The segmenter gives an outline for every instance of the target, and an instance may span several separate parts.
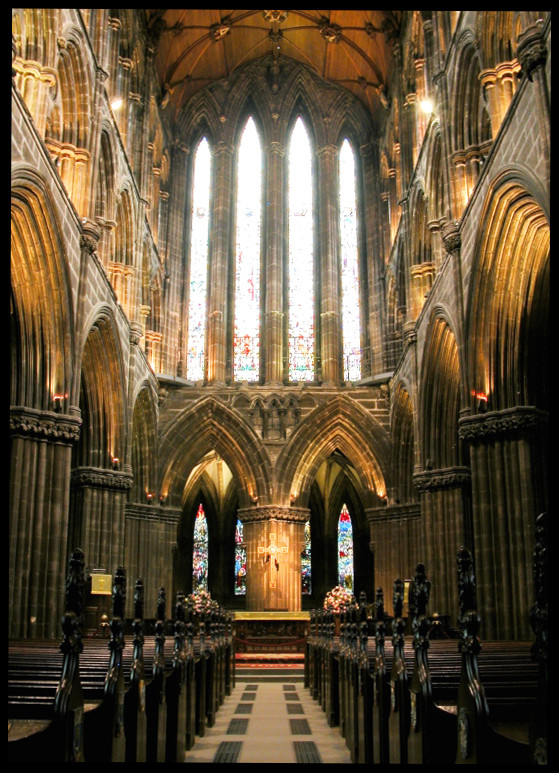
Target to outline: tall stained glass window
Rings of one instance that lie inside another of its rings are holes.
[[[344,377],[346,381],[358,381],[361,377],[361,335],[360,314],[357,212],[357,206],[354,153],[347,138],[342,145],[339,157],[339,194],[342,296],[342,326]]]
[[[242,135],[238,158],[235,291],[234,354],[234,378],[238,381],[257,381],[259,377],[260,335],[260,280],[262,159],[260,139],[253,119],[249,118]]]
[[[311,557],[311,533],[310,520],[308,520],[305,525],[305,539],[304,548],[301,554],[302,591],[303,594],[312,594],[312,588]]]
[[[193,555],[193,592],[208,589],[208,536],[207,519],[201,502],[196,515],[194,526]]]
[[[289,237],[288,264],[289,279],[288,316],[289,360],[289,381],[305,381],[314,380],[314,268],[312,153],[308,135],[303,122],[300,116],[295,123],[290,142],[289,151],[288,227]]]
[[[338,522],[338,585],[353,591],[353,577],[354,573],[353,554],[353,532],[351,518],[346,504],[344,504],[341,511]]]
[[[187,378],[196,381],[204,379],[205,338],[206,330],[206,304],[207,292],[209,217],[211,160],[210,148],[207,139],[203,138],[197,148],[194,160],[194,175],[192,199],[192,219],[190,260],[188,345],[187,352]]]
[[[235,595],[246,595],[246,549],[243,545],[243,525],[239,518],[237,520],[235,535]]]

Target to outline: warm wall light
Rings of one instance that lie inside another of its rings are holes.
[[[114,98],[116,99],[112,100],[110,104],[113,111],[114,110],[115,111],[120,109],[121,108],[123,104],[123,100],[120,98]]]
[[[113,470],[119,470],[120,466],[120,462],[119,458],[115,457],[113,457],[112,460],[112,466]]]
[[[153,493],[149,493],[149,492],[145,495],[147,496],[148,504],[152,504],[153,496],[154,496]]]
[[[54,412],[60,412],[62,408],[62,401],[68,397],[68,394],[54,394],[52,397],[52,404]]]
[[[430,98],[425,98],[420,102],[420,106],[423,112],[427,114],[431,114],[433,111],[434,107],[433,102]]]

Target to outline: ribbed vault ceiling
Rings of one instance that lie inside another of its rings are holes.
[[[293,10],[285,11],[194,9],[146,9],[148,25],[155,50],[156,67],[169,120],[176,118],[185,104],[196,91],[217,80],[228,77],[236,68],[262,56],[287,57],[305,64],[322,77],[347,88],[370,110],[374,118],[378,110],[384,111],[392,67],[394,44],[399,35],[403,11],[339,10]]]

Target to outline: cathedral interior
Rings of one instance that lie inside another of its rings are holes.
[[[529,640],[536,518],[548,509],[548,398],[550,182],[550,13],[533,11],[448,11],[136,9],[12,9],[11,282],[9,636],[22,639],[58,639],[68,558],[75,547],[83,549],[88,576],[112,574],[119,565],[145,582],[147,617],[154,617],[159,587],[189,593],[201,586],[229,610],[302,612],[321,607],[326,593],[339,584],[372,600],[378,587],[384,588],[389,614],[394,579],[410,579],[421,561],[431,582],[430,607],[456,624],[456,556],[463,545],[473,552],[483,638]],[[349,528],[349,561],[341,562],[340,523]]]

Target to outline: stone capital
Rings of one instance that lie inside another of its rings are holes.
[[[10,433],[12,437],[16,436],[66,445],[71,445],[79,439],[82,421],[79,417],[62,414],[52,411],[41,411],[21,406],[11,406],[10,411]]]
[[[461,236],[458,221],[452,221],[444,224],[441,229],[441,234],[444,246],[447,253],[451,254],[459,250],[461,246]]]
[[[310,510],[307,508],[272,506],[258,506],[246,508],[242,508],[238,510],[238,516],[243,524],[260,522],[277,521],[281,521],[289,523],[305,523],[310,516]]]
[[[534,433],[540,431],[548,425],[548,413],[531,406],[519,406],[511,408],[459,418],[458,435],[461,440],[472,441],[483,441],[505,436]]]
[[[521,34],[518,39],[517,53],[517,57],[521,65],[521,73],[523,77],[527,77],[531,82],[533,73],[538,67],[544,67],[547,60],[547,49],[543,40],[541,26],[536,24],[530,27]]]
[[[96,488],[120,491],[126,491],[130,489],[132,485],[132,476],[130,473],[117,470],[111,470],[102,468],[88,467],[79,467],[71,471],[71,486],[82,488]]]
[[[471,472],[468,467],[458,466],[456,467],[444,468],[436,470],[428,470],[414,475],[413,479],[416,490],[421,493],[434,491],[435,490],[456,488],[469,485],[471,480]]]

